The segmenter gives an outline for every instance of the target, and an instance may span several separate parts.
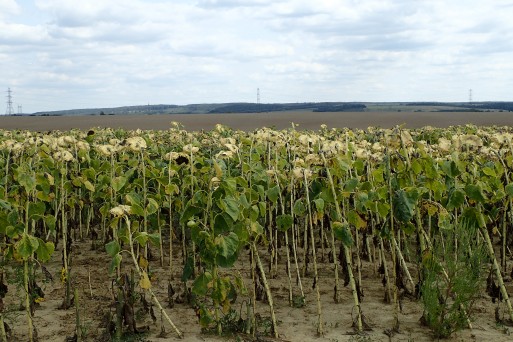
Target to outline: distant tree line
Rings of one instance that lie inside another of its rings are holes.
[[[167,110],[174,109],[180,106],[174,105],[158,104],[156,105],[149,105],[127,106],[112,108],[100,108],[76,109],[56,111],[41,112],[37,112],[32,115],[50,116],[73,115],[105,115],[128,114],[138,114],[142,113],[149,114],[161,114],[166,113]]]
[[[480,109],[491,109],[507,111],[513,111],[513,102],[485,102],[487,103],[477,104],[473,106]]]
[[[471,112],[489,110],[494,110],[513,111],[513,102],[495,102],[475,102],[474,103],[462,102],[453,103],[447,102],[415,102],[403,103],[404,105],[413,106],[437,106],[450,107],[465,108],[463,109],[456,109],[452,110],[448,109],[440,110],[438,111],[449,112],[453,111],[458,112]]]
[[[337,102],[335,103],[326,102],[322,103],[296,103],[274,104],[243,103],[229,104],[215,108],[209,111],[209,113],[254,113],[271,112],[297,110],[311,110],[315,112],[329,112],[352,111],[363,111],[366,107],[365,105],[358,103],[341,103]]]
[[[285,110],[282,105],[276,104],[268,104],[246,103],[240,103],[235,104],[230,104],[213,109],[208,112],[211,113],[255,113],[276,111]]]
[[[343,104],[328,104],[319,106],[312,111],[317,112],[343,112],[348,111],[355,112],[364,111],[366,108],[366,106],[362,104],[356,103],[345,103]]]

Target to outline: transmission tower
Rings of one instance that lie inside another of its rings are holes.
[[[18,106],[18,114],[21,115],[23,111],[22,109],[22,105],[18,105],[17,108]]]
[[[257,104],[260,104],[260,92],[258,87],[257,90]]]
[[[469,104],[472,104],[472,89],[469,89]]]
[[[12,97],[12,92],[10,88],[8,88],[7,93],[7,102],[6,115],[13,115],[14,113]]]

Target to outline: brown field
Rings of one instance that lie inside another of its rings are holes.
[[[202,333],[195,313],[189,306],[182,304],[167,310],[176,324],[185,334],[185,341],[276,341],[301,341],[324,342],[347,341],[357,342],[382,341],[433,341],[430,330],[419,323],[422,312],[421,302],[405,298],[400,315],[400,332],[389,338],[387,332],[393,325],[392,305],[383,303],[384,290],[381,284],[381,279],[372,264],[363,262],[363,289],[365,297],[362,303],[363,312],[372,330],[363,335],[355,335],[352,326],[352,303],[350,287],[343,288],[341,293],[342,303],[335,304],[332,299],[333,286],[331,265],[326,262],[320,264],[321,286],[321,296],[325,333],[324,337],[316,337],[316,310],[315,295],[311,276],[304,280],[306,303],[304,308],[292,308],[288,306],[285,261],[281,259],[278,278],[269,280],[275,302],[280,338],[275,339],[264,336],[250,337],[246,336],[218,337]],[[175,114],[169,115],[14,117],[0,116],[0,129],[18,129],[38,131],[80,129],[85,130],[97,127],[164,130],[169,128],[172,121],[180,122],[188,130],[212,130],[217,122],[235,129],[252,130],[265,126],[280,129],[291,127],[291,121],[299,125],[298,129],[319,129],[320,124],[326,124],[329,128],[336,127],[366,128],[370,126],[389,127],[403,124],[409,128],[428,126],[441,127],[469,124],[492,126],[513,125],[513,113],[502,112],[476,113],[394,112],[323,113],[301,112],[279,112],[255,114]],[[79,289],[82,323],[87,336],[86,341],[108,341],[104,334],[105,315],[113,311],[113,299],[111,279],[107,271],[110,258],[103,250],[92,250],[88,242],[76,242],[74,249],[73,285]],[[64,294],[63,284],[57,279],[43,287],[48,299],[36,310],[34,319],[40,341],[77,341],[68,338],[73,335],[75,327],[74,309],[58,310]],[[448,341],[513,341],[512,328],[493,322],[495,306],[484,292],[476,304],[472,329],[467,329],[457,332]],[[167,325],[168,336],[164,338],[158,337],[161,323],[159,314],[157,323],[146,322],[150,332],[133,341],[178,341]],[[25,321],[21,310],[19,316],[8,320],[13,330],[12,341],[27,341]],[[166,268],[155,266],[157,276],[152,285],[159,298],[166,298],[167,281]],[[61,245],[47,266],[51,274],[58,275],[61,267]],[[243,256],[237,267],[249,285],[249,261]],[[15,306],[21,291],[11,291],[5,302]],[[256,312],[263,317],[269,315],[266,303],[258,303]],[[266,252],[262,249],[262,255],[267,263]],[[177,269],[175,279],[180,279],[180,273]],[[501,305],[501,315],[505,311]]]
[[[173,321],[184,334],[184,340],[179,339],[165,322],[166,337],[159,337],[161,323],[159,312],[157,322],[153,323],[149,320],[137,322],[139,327],[149,327],[149,331],[132,342],[202,341],[213,342],[344,342],[425,342],[436,341],[428,328],[419,322],[422,315],[422,305],[419,300],[402,299],[402,309],[399,315],[400,331],[391,337],[386,334],[393,325],[393,305],[383,303],[384,291],[380,277],[373,264],[363,261],[363,292],[362,309],[370,328],[362,335],[356,335],[352,327],[354,316],[351,290],[349,286],[341,288],[341,302],[337,304],[332,300],[334,281],[331,264],[324,262],[319,263],[320,286],[325,336],[316,337],[317,310],[311,269],[303,280],[306,302],[303,308],[293,308],[288,305],[288,290],[285,261],[283,257],[280,263],[277,277],[269,280],[274,302],[280,338],[275,339],[265,335],[264,328],[260,327],[257,337],[242,335],[218,337],[214,335],[202,333],[200,325],[193,309],[187,304],[178,304],[173,308],[165,307]],[[112,276],[108,274],[107,269],[111,259],[102,249],[92,250],[89,242],[76,242],[74,248],[73,286],[78,288],[81,308],[81,319],[88,335],[83,341],[92,342],[106,342],[110,339],[105,336],[105,315],[113,312]],[[47,299],[35,312],[34,320],[40,342],[53,341],[77,341],[69,338],[73,336],[75,327],[75,309],[59,310],[64,294],[64,286],[56,279],[50,283],[42,284]],[[497,304],[493,304],[488,296],[484,294],[475,304],[472,323],[474,329],[465,329],[457,332],[450,338],[443,340],[449,342],[484,341],[505,342],[513,340],[511,327],[494,323],[494,311]],[[167,295],[168,268],[159,266],[155,261],[153,270],[157,277],[152,282],[152,287],[162,301]],[[27,341],[25,319],[21,310],[17,320],[8,320],[12,324],[17,321],[20,326],[14,326],[12,341]],[[243,252],[235,267],[243,277],[247,286],[251,284],[248,254]],[[57,275],[62,268],[60,248],[46,266],[51,274]],[[269,317],[269,310],[265,301],[258,301],[256,311],[262,317]],[[175,267],[174,286],[180,292],[181,267]],[[262,255],[267,271],[268,256],[262,248]],[[505,304],[501,305],[501,315],[506,316]],[[234,307],[241,311],[242,305],[238,300]],[[415,265],[409,264],[410,271],[415,272]],[[178,262],[180,257],[178,252],[174,257]],[[21,295],[12,291],[11,296]],[[17,303],[11,297],[10,302]]]
[[[291,128],[291,121],[299,125],[298,129],[319,129],[320,124],[325,124],[330,128],[334,127],[339,128],[345,127],[365,129],[370,126],[386,128],[404,124],[408,128],[417,128],[427,126],[442,127],[469,124],[492,126],[498,126],[513,125],[513,113],[509,112],[350,112],[322,113],[304,112],[281,112],[246,114],[178,114],[154,115],[58,116],[41,117],[37,116],[20,117],[16,116],[0,116],[0,129],[18,129],[39,131],[80,129],[85,130],[95,127],[106,127],[130,129],[164,130],[170,128],[170,121],[176,121],[182,124],[188,131],[211,130],[217,124],[223,124],[235,129],[250,131],[264,126],[279,129]]]

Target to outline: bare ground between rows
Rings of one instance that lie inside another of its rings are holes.
[[[284,112],[237,114],[173,114],[151,115],[59,116],[48,117],[36,116],[19,117],[15,116],[0,116],[0,129],[16,129],[37,131],[81,129],[86,130],[97,127],[104,127],[128,129],[159,130],[169,129],[172,121],[180,122],[188,131],[213,130],[216,124],[223,124],[235,129],[250,131],[263,127],[273,127],[277,129],[284,129],[291,128],[292,122],[299,125],[297,129],[308,129],[315,130],[319,129],[321,124],[325,124],[330,128],[356,128],[365,129],[370,126],[388,128],[404,124],[406,128],[418,128],[426,126],[438,127],[442,128],[452,126],[470,124],[490,126],[513,126],[513,115],[509,112],[465,112],[461,113],[433,112],[351,112],[317,113],[302,111],[298,112]]]
[[[312,275],[302,279],[307,303],[301,308],[288,307],[288,280],[285,267],[285,253],[283,250],[277,277],[270,282],[278,323],[279,341],[433,341],[430,330],[419,323],[422,312],[421,302],[404,298],[400,315],[400,333],[390,337],[384,332],[393,326],[393,306],[383,302],[384,290],[381,279],[373,264],[363,261],[362,280],[364,295],[362,303],[363,312],[372,329],[361,336],[354,335],[352,325],[354,309],[349,286],[341,290],[341,303],[333,303],[334,276],[332,263],[320,263],[320,289],[325,333],[323,337],[316,337],[317,309]],[[105,331],[105,314],[115,312],[111,283],[113,276],[108,273],[109,258],[102,248],[93,251],[89,242],[75,243],[73,249],[72,274],[73,284],[79,291],[82,325],[87,333],[87,341],[101,341]],[[46,300],[36,309],[34,321],[40,341],[65,341],[67,337],[73,336],[75,327],[75,309],[59,310],[65,291],[59,280],[61,265],[61,252],[59,248],[46,266],[54,278],[53,282],[42,284]],[[456,333],[449,341],[511,341],[513,329],[496,324],[494,318],[495,305],[484,292],[475,307],[473,327]],[[187,304],[176,304],[174,308],[167,310],[172,320],[184,334],[186,341],[274,341],[265,335],[264,328],[260,328],[261,339],[251,339],[244,335],[219,337],[202,333],[195,311]],[[160,332],[160,314],[156,312],[158,320],[155,325],[151,320],[139,321],[138,327],[149,326],[149,331],[140,337],[140,341],[172,341],[179,340],[166,324],[165,328],[168,333],[166,338],[158,337]],[[161,301],[165,303],[169,273],[168,267],[161,268],[158,261],[152,261],[151,266],[155,275],[152,285]],[[23,310],[17,316],[9,315],[7,321],[13,330],[12,341],[27,341],[26,322]],[[246,286],[250,286],[250,265],[247,252],[243,251],[235,268],[245,279]],[[6,305],[20,305],[22,294],[10,285]],[[180,289],[181,258],[176,245],[177,253],[174,257],[178,266],[175,270],[173,283],[176,289]],[[258,302],[256,311],[262,317],[270,317],[267,303]],[[239,312],[244,298],[239,297],[233,307]],[[266,261],[266,251],[262,250],[261,254]],[[411,265],[411,272],[415,275],[415,268]],[[300,290],[295,286],[295,294]],[[505,313],[505,307],[500,308]]]

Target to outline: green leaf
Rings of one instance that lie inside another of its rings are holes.
[[[133,237],[134,241],[138,242],[141,247],[143,247],[145,246],[147,242],[149,237],[147,232],[137,232]]]
[[[157,233],[153,233],[155,234],[148,234],[148,238],[151,244],[155,246],[159,246],[160,244],[160,240],[161,238],[159,234]]]
[[[482,203],[486,200],[483,194],[481,187],[477,185],[471,184],[469,184],[465,186],[465,192],[469,198],[469,199]]]
[[[184,266],[181,278],[182,282],[185,282],[191,278],[194,274],[194,264],[193,260],[191,256],[189,256]]]
[[[334,160],[335,164],[335,170],[340,170],[344,172],[347,172],[351,167],[349,164],[347,159],[344,160],[342,156],[339,156]]]
[[[82,178],[80,177],[75,177],[72,179],[72,183],[75,187],[79,187],[81,186],[83,182],[82,183]]]
[[[505,186],[505,191],[508,196],[513,197],[513,183],[511,184],[507,184],[509,185]]]
[[[35,190],[36,186],[36,181],[35,177],[30,175],[23,170],[22,169],[18,175],[18,183],[24,187],[26,192],[29,193]]]
[[[415,175],[419,175],[422,171],[422,166],[420,162],[416,159],[411,163],[411,167]]]
[[[343,246],[349,247],[353,245],[353,240],[352,235],[349,229],[349,225],[346,223],[336,222],[332,222],[332,228],[334,232],[335,237],[339,240],[345,245]]]
[[[418,197],[418,192],[414,191],[406,191],[402,189],[396,191],[393,198],[394,217],[402,222],[409,222],[413,216],[416,202]]]
[[[51,215],[47,215],[44,217],[44,221],[49,230],[54,231],[56,227],[56,220],[55,216]]]
[[[110,227],[110,228],[114,229],[118,229],[119,221],[120,221],[120,217],[116,217],[118,216],[114,217],[111,221],[109,225]]]
[[[482,170],[483,173],[488,176],[496,178],[495,177],[497,176],[495,170],[490,167],[484,167]]]
[[[55,248],[54,244],[51,242],[47,242],[45,243],[42,239],[38,239],[38,247],[36,251],[37,256],[40,261],[45,262],[49,260],[50,260]]]
[[[199,311],[200,320],[199,318],[200,325],[204,328],[206,328],[210,326],[210,325],[214,320],[214,319],[211,313],[208,309],[203,306],[200,306]]]
[[[361,218],[361,217],[356,211],[352,210],[351,210],[347,213],[347,217],[348,223],[349,223],[353,225],[358,229],[362,229],[367,227],[367,222]]]
[[[234,233],[238,236],[239,242],[239,243],[242,247],[244,245],[248,242],[249,238],[249,232],[244,222],[240,222],[236,224],[235,224],[233,228]]]
[[[30,202],[28,208],[29,220],[37,220],[38,218],[43,217],[46,210],[46,206],[44,202]]]
[[[496,203],[501,201],[506,197],[506,193],[502,190],[499,189],[494,191],[491,198],[490,199],[492,203]]]
[[[39,246],[39,242],[37,238],[24,233],[19,241],[15,244],[15,248],[19,255],[25,260],[26,260],[37,250]]]
[[[223,257],[227,258],[233,255],[237,252],[239,246],[239,242],[238,237],[234,232],[230,232],[230,234],[226,235],[220,235],[215,238],[214,242],[217,248],[219,255],[223,256]]]
[[[321,192],[319,196],[319,197],[323,199],[325,203],[333,203],[335,202],[331,188],[325,187],[324,187]]]
[[[212,276],[209,272],[205,272],[197,277],[193,284],[192,291],[195,294],[201,296],[205,296],[211,286],[210,284],[212,280]]]
[[[434,159],[423,159],[422,161],[424,168],[424,173],[426,177],[433,180],[433,179],[437,179],[439,177],[439,173],[437,169],[433,160]]]
[[[144,210],[139,204],[133,203],[135,204],[131,204],[131,212],[133,215],[144,216]]]
[[[293,210],[294,214],[298,216],[302,216],[304,215],[306,211],[306,207],[302,200],[303,199],[299,199],[294,203],[294,207]]]
[[[233,267],[238,258],[238,253],[236,253],[226,258],[218,254],[216,257],[215,261],[219,267],[228,268]]]
[[[367,181],[366,181],[362,183],[359,188],[361,191],[365,191],[368,192],[372,190],[373,190],[373,184],[371,182]]]
[[[176,184],[172,183],[165,186],[165,192],[168,196],[169,195],[179,194],[179,188]]]
[[[376,206],[377,206],[377,211],[381,218],[383,218],[387,217],[390,211],[390,206],[388,203],[378,202]]]
[[[224,211],[234,220],[232,221],[237,221],[240,211],[238,204],[238,203],[233,197],[229,196],[221,200],[224,205]]]
[[[414,233],[416,229],[415,225],[413,223],[409,222],[405,223],[407,224],[401,226],[402,231],[407,235],[410,235]]]
[[[146,211],[147,215],[151,215],[157,212],[159,208],[159,204],[158,203],[155,199],[149,197],[147,207],[146,206]]]
[[[3,257],[5,261],[9,261],[13,259],[14,257],[14,245],[7,245],[3,252]]]
[[[122,176],[114,177],[114,178],[111,183],[112,184],[112,188],[117,192],[119,192],[125,185],[127,181],[127,177]],[[92,191],[94,191],[93,189]]]
[[[141,196],[136,193],[132,192],[125,195],[125,197],[126,201],[131,205],[137,205],[141,206],[142,205],[141,203],[142,201]]]
[[[223,214],[219,214],[215,216],[214,221],[214,234],[217,235],[226,233],[230,231],[230,226]]]
[[[82,173],[84,177],[94,180],[96,177],[96,170],[93,168],[86,168],[88,169],[83,169]]]
[[[89,180],[85,180],[83,183],[86,189],[92,192],[96,191],[94,186]]]
[[[7,216],[7,219],[8,223],[12,225],[16,225],[19,221],[19,215],[17,211],[16,210],[11,210]]]
[[[283,231],[283,232],[288,230],[291,226],[292,227],[293,222],[293,218],[292,215],[288,214],[284,214],[276,217],[276,223],[278,230]]]
[[[0,211],[0,236],[5,236],[8,224],[7,221],[7,213]]]
[[[217,303],[221,303],[224,301],[228,294],[228,290],[231,286],[230,287],[230,282],[223,278],[217,278],[216,280],[215,278],[216,285],[213,292],[211,296],[213,300],[219,302]]]
[[[365,168],[364,160],[362,159],[358,159],[353,162],[353,168],[356,169],[357,173],[360,174],[364,174],[364,166]]]
[[[250,223],[250,227],[251,233],[254,237],[263,234],[264,230],[263,228],[258,221],[253,221]]]
[[[359,191],[361,192],[357,192],[355,198],[356,196],[354,203],[357,210],[361,213],[365,213],[367,211],[367,207],[369,196],[368,198],[368,193]]]
[[[248,200],[246,196],[245,195],[241,195],[240,197],[239,195],[239,202],[242,207],[246,209],[250,207],[251,205]]]
[[[460,172],[458,168],[456,163],[453,161],[446,161],[442,163],[441,168],[445,174],[451,178],[456,178],[459,174],[460,176]]]
[[[464,204],[465,200],[465,194],[462,190],[458,189],[456,189],[450,193],[446,208],[449,212],[450,211],[456,208],[459,208]]]
[[[40,200],[41,201],[48,202],[52,202],[53,198],[49,195],[51,194],[43,191],[37,191],[36,194],[36,198]]]
[[[248,294],[248,290],[245,285],[244,282],[244,281],[240,273],[239,274],[234,276],[234,287],[235,287],[240,290],[241,294],[245,296],[246,295]]]
[[[358,185],[359,182],[357,178],[351,178],[345,182],[343,190],[345,192],[351,192],[355,190]]]
[[[6,234],[8,237],[13,239],[16,238],[24,232],[24,225],[20,223],[21,224],[9,225],[5,228]]]
[[[423,203],[423,207],[426,211],[428,215],[429,216],[433,216],[437,214],[439,210],[437,206],[433,204],[429,203],[425,203],[424,205]]]
[[[260,213],[258,205],[255,204],[251,206],[250,211],[249,217],[251,221],[256,221],[258,218]]]
[[[121,250],[121,248],[118,242],[119,241],[113,240],[105,245],[106,252],[110,255],[109,256],[113,257],[118,254]]]
[[[375,182],[380,183],[384,182],[383,169],[381,168],[380,168],[373,170],[371,173],[375,181]]]
[[[50,182],[48,178],[43,173],[39,173],[37,174],[36,175],[36,183],[45,193],[49,193],[50,191]]]
[[[268,189],[267,191],[267,195],[268,199],[272,201],[274,203],[276,203],[279,197],[280,189],[278,185]]]
[[[106,175],[99,175],[97,178],[96,184],[102,186],[110,186],[112,183],[110,177]]]
[[[183,225],[184,224],[192,218],[192,217],[197,215],[203,212],[204,210],[201,208],[195,206],[189,203],[186,207],[181,216],[180,221]]]
[[[322,213],[324,212],[324,205],[325,203],[323,199],[322,198],[318,198],[312,201],[314,202],[317,212]]]
[[[10,203],[2,199],[0,199],[0,208],[8,211],[11,210],[11,206]]]
[[[100,207],[99,211],[100,213],[103,217],[110,216],[109,210],[111,209],[110,205],[107,203],[106,203]]]
[[[265,215],[267,208],[267,202],[263,201],[262,201],[258,202],[258,203],[260,215],[261,217],[265,217]]]
[[[453,224],[451,223],[450,214],[446,211],[440,211],[438,217],[438,227],[443,229],[450,230],[453,228]]]
[[[224,189],[225,189],[227,194],[234,194],[237,188],[237,183],[235,178],[223,178],[220,186]]]
[[[112,260],[109,266],[109,273],[111,273],[119,266],[120,266],[122,259],[122,255],[118,253],[119,254],[114,255]]]

